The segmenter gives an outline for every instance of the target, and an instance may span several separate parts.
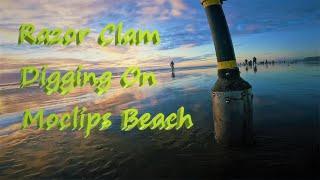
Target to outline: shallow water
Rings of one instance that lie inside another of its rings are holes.
[[[251,69],[240,68],[241,76],[253,86],[254,100],[254,122],[255,144],[249,147],[226,147],[215,144],[213,138],[213,125],[210,94],[210,90],[216,79],[216,69],[211,67],[177,69],[175,78],[171,78],[171,72],[164,70],[155,71],[159,82],[156,87],[151,87],[124,89],[119,88],[117,78],[110,92],[99,98],[89,87],[77,89],[69,95],[64,97],[59,95],[47,96],[37,87],[19,89],[15,82],[19,76],[11,75],[1,81],[0,94],[0,178],[49,178],[109,177],[113,178],[162,177],[184,177],[188,178],[205,177],[230,177],[234,178],[243,177],[312,177],[319,176],[315,170],[319,162],[319,128],[320,72],[318,63],[299,63],[295,64],[259,65],[256,73]],[[49,112],[60,112],[71,111],[75,105],[87,107],[89,112],[111,112],[115,115],[111,129],[101,132],[94,130],[86,140],[82,131],[41,131],[34,129],[20,130],[23,110],[28,108],[36,111],[41,106]],[[194,126],[191,130],[169,131],[139,131],[121,132],[119,112],[130,107],[136,107],[140,112],[163,113],[168,114],[177,110],[180,106],[184,106],[186,110],[193,118]]]

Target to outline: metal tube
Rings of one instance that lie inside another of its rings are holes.
[[[221,5],[223,1],[217,0],[200,0],[205,9],[214,42],[217,59],[218,79],[212,89],[212,103],[214,123],[215,139],[217,143],[230,145],[241,144],[250,144],[252,141],[252,113],[253,115],[252,100],[253,96],[252,94],[251,85],[240,77],[240,72],[237,66],[233,45],[224,13]]]

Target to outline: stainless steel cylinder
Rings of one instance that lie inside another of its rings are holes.
[[[234,145],[250,144],[253,142],[252,121],[252,103],[253,97],[251,89],[248,89],[240,91],[216,92],[212,92],[212,98],[214,118],[214,127],[215,139],[218,144]]]

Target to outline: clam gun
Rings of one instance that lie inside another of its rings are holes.
[[[253,113],[252,100],[253,97],[251,85],[240,77],[240,72],[237,66],[233,45],[228,26],[222,7],[222,0],[200,0],[201,3],[205,10],[210,28],[212,37],[214,42],[217,60],[218,78],[212,89],[212,104],[214,123],[215,141],[220,144],[233,145],[251,144],[253,139],[252,134],[252,118]]]

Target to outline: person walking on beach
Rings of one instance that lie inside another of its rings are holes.
[[[174,64],[173,59],[170,64],[170,66],[172,70],[173,72],[174,70]]]
[[[257,60],[256,57],[253,57],[253,65],[256,65],[257,64]]]
[[[170,64],[170,65],[172,72],[171,76],[172,74],[172,78],[175,78],[174,65],[173,59]]]

